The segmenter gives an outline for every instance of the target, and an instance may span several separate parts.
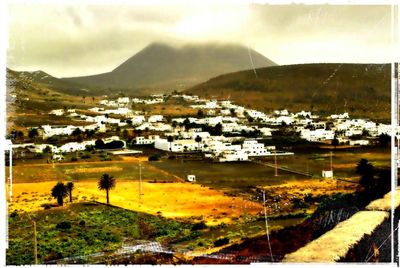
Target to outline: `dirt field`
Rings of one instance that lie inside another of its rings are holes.
[[[256,214],[262,212],[262,207],[260,204],[242,199],[238,197],[231,197],[225,196],[222,192],[214,190],[194,184],[186,183],[152,183],[146,182],[142,184],[142,200],[139,204],[139,197],[138,193],[139,185],[137,181],[125,181],[117,180],[116,188],[110,191],[110,204],[137,211],[149,213],[155,215],[160,214],[169,218],[182,218],[192,220],[205,220],[210,226],[224,222],[229,224],[233,218],[238,217],[243,214]],[[9,203],[9,207],[10,211],[17,210],[28,211],[39,210],[43,209],[42,205],[47,203],[56,204],[55,200],[50,196],[51,188],[55,185],[57,181],[47,181],[49,182],[27,183],[16,183],[12,185],[13,193],[13,202]],[[73,193],[74,200],[85,201],[93,200],[101,202],[105,202],[105,192],[97,190],[97,181],[79,181],[75,183],[75,189]],[[68,205],[67,198],[65,200]]]

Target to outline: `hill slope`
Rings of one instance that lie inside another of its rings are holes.
[[[176,48],[160,43],[152,43],[110,72],[96,75],[80,77],[66,78],[62,80],[74,83],[102,88],[123,89],[136,89],[146,87],[159,88],[163,89],[170,88],[178,89],[188,85],[193,85],[220,74],[241,70],[251,69],[253,65],[257,68],[259,67],[272,66],[276,64],[262,55],[255,51],[239,45],[221,45],[215,44],[193,45],[187,45],[180,48]]]
[[[293,110],[312,109],[324,112],[342,112],[347,111],[353,115],[364,116],[371,118],[388,120],[390,116],[390,64],[304,64],[298,65],[277,66],[257,69],[256,73],[252,70],[244,71],[222,75],[190,88],[187,92],[211,98],[229,98],[243,105],[249,105],[254,108],[266,111],[274,109],[285,108]]]

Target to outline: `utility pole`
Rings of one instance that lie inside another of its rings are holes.
[[[330,153],[330,169],[332,172],[333,174],[333,168],[332,155],[332,150]]]
[[[38,263],[38,259],[37,246],[37,236],[36,223],[37,222],[33,221],[34,235],[34,251],[35,265],[39,264]]]
[[[139,164],[139,190],[138,188],[139,196],[139,204],[141,204],[142,200],[142,172],[141,174],[142,166],[140,161]]]
[[[277,153],[275,150],[274,154],[275,168],[275,176],[278,176],[278,172],[277,157]]]

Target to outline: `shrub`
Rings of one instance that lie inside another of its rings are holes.
[[[150,156],[149,155],[148,161],[158,161],[160,158],[161,157],[157,154],[155,154]]]
[[[50,209],[52,206],[49,204],[44,204],[43,207],[45,210]]]
[[[15,210],[10,214],[10,218],[11,216],[13,218],[18,216],[18,212]]]
[[[202,230],[207,228],[207,224],[206,226],[205,222],[201,221],[203,222],[199,222],[193,225],[191,229],[193,231]]]
[[[230,240],[228,239],[230,238],[228,238],[224,237],[226,238],[221,238],[217,239],[214,243],[214,246],[217,247],[222,246],[228,244]]]
[[[56,226],[57,229],[66,230],[70,229],[71,227],[71,223],[67,221],[63,221],[63,222],[58,223]]]
[[[82,219],[79,223],[80,226],[85,226],[85,221],[83,220]]]
[[[86,153],[85,153],[80,157],[83,159],[87,159],[91,158],[90,154]]]
[[[71,162],[74,162],[78,160],[77,157],[71,157]]]

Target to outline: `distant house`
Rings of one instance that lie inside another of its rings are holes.
[[[163,115],[152,115],[148,118],[148,122],[150,123],[154,123],[163,121],[164,118]]]
[[[316,142],[320,141],[333,140],[335,136],[335,135],[334,131],[330,130],[320,129],[313,130],[307,129],[303,129],[300,134],[301,138],[302,138],[311,142]]]
[[[195,182],[196,180],[196,176],[194,175],[187,175],[187,181],[190,182]]]
[[[323,170],[322,173],[322,177],[325,178],[333,178],[333,171],[331,170]]]
[[[218,161],[221,162],[227,162],[244,161],[248,161],[248,155],[242,151],[225,151],[218,157]]]
[[[271,152],[265,148],[264,144],[263,143],[259,143],[255,140],[245,140],[242,146],[242,148],[243,152],[249,156],[262,156],[271,155]]]
[[[142,136],[136,137],[135,140],[135,144],[138,145],[143,145],[154,144],[155,142],[159,137],[158,135],[151,135],[146,138]]]
[[[351,146],[365,146],[369,145],[369,140],[362,139],[360,140],[350,140],[349,143]]]
[[[170,142],[166,139],[162,139],[160,138],[155,141],[154,145],[156,149],[167,151],[176,152],[184,152],[197,151],[202,148],[202,144],[197,142],[194,140],[177,140]]]
[[[56,109],[58,110],[53,110],[48,113],[51,114],[59,116],[62,116],[64,114],[64,110],[62,109]]]

